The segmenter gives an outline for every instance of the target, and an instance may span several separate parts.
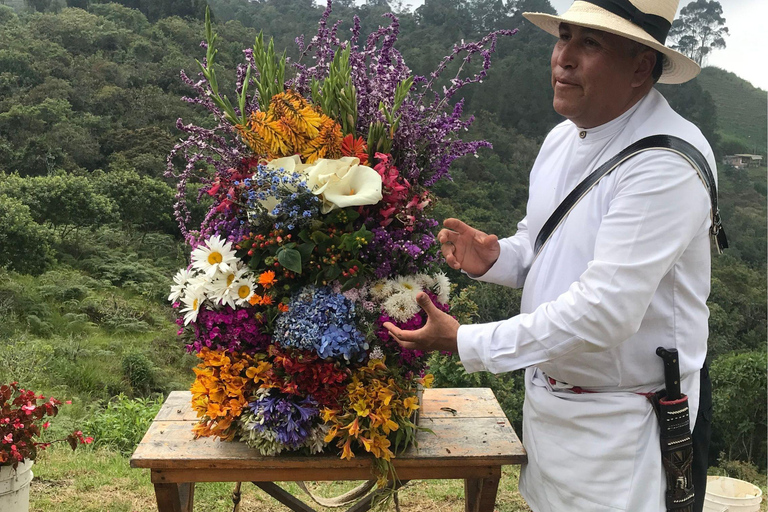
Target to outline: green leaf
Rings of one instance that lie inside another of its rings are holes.
[[[300,275],[302,271],[302,260],[300,252],[297,250],[283,247],[278,251],[277,256],[278,262],[284,267]]]
[[[318,245],[330,239],[330,237],[324,233],[320,231],[316,231],[311,234],[311,239]]]
[[[297,248],[301,255],[302,261],[308,261],[314,248],[315,248],[317,244],[310,242],[299,245]]]
[[[337,266],[331,266],[325,268],[325,275],[327,280],[330,281],[336,279],[341,273],[341,268]]]

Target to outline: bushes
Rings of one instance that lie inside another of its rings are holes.
[[[154,398],[141,398],[131,399],[120,393],[107,403],[106,407],[95,412],[92,419],[86,422],[83,430],[94,437],[94,445],[109,447],[117,450],[126,455],[130,455],[143,437],[151,422],[158,412],[164,400],[162,396]]]
[[[768,427],[766,423],[767,407],[766,389],[768,382],[766,375],[766,353],[762,351],[734,353],[721,356],[713,362],[711,369],[713,389],[713,440],[719,441],[714,449],[724,451],[728,460],[739,460],[756,463],[764,470],[766,462],[766,441],[765,432]]]
[[[126,377],[135,393],[141,396],[147,396],[156,386],[155,372],[151,361],[142,353],[138,352],[130,353],[123,357],[121,365],[124,376]]]
[[[53,262],[53,253],[49,242],[51,235],[49,230],[34,221],[29,207],[19,200],[0,194],[0,266],[6,266],[19,272],[37,275],[45,271]]]

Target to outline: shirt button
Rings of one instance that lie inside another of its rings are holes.
[[[587,134],[587,132],[585,131],[580,131],[579,133],[579,137],[582,139],[586,138]]]

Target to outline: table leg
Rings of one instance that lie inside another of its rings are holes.
[[[190,483],[154,483],[158,512],[193,512],[193,506],[194,492],[195,482]]]
[[[501,467],[493,467],[491,477],[471,479],[465,479],[465,512],[493,512],[501,474]]]

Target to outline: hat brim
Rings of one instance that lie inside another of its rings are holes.
[[[688,81],[696,77],[701,69],[697,63],[683,54],[665,46],[657,41],[640,27],[591,3],[576,0],[572,5],[563,15],[559,16],[543,13],[523,13],[524,17],[539,28],[559,38],[559,27],[561,23],[571,24],[608,32],[638,42],[658,51],[666,56],[662,74],[658,82],[669,84],[680,84]]]

